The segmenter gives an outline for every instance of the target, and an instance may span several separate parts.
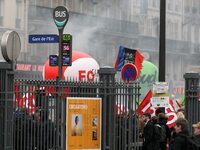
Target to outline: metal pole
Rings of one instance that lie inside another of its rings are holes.
[[[24,39],[25,37],[24,44],[24,48],[27,53],[28,48],[28,44],[25,42],[29,41],[27,40],[28,34],[28,21],[29,17],[28,19],[29,9],[29,1],[25,0],[24,3],[25,8],[24,6],[24,13],[25,11],[24,16],[24,32],[25,30],[24,35],[25,36]],[[23,55],[23,60],[27,61],[27,57],[24,57]]]
[[[58,71],[57,86],[58,86],[57,90],[58,98],[57,96],[56,107],[56,138],[57,136],[56,141],[56,148],[59,149],[59,143],[61,142],[59,142],[62,137],[60,137],[60,111],[61,95],[61,88],[59,82],[60,81],[62,80],[62,56],[63,58],[62,53],[62,40],[63,32],[63,28],[59,29],[58,28],[59,36],[59,45],[58,52],[59,50],[58,57]]]
[[[164,82],[165,80],[165,65],[166,51],[165,42],[166,44],[165,40],[166,41],[165,35],[166,21],[166,0],[160,0],[160,30],[159,45],[159,81]]]
[[[115,116],[116,108],[113,109],[113,105],[114,107],[116,103],[115,96],[115,90],[108,88],[110,86],[114,87],[115,81],[115,76],[116,72],[114,68],[107,67],[103,67],[98,70],[100,81],[102,81],[104,86],[102,90],[102,98],[103,96],[102,103],[102,112],[103,110],[102,117],[102,121],[103,119],[102,126],[102,149],[105,150],[105,149],[114,150],[115,148],[116,131],[115,128],[116,119]]]
[[[60,82],[59,77],[57,77],[56,80],[57,89],[56,104],[56,150],[60,149],[59,148],[59,145],[60,141],[59,143],[60,139],[60,125],[59,127],[60,121],[60,105],[59,105],[61,100],[60,97],[60,91],[59,80]]]
[[[63,32],[63,28],[59,29],[58,28],[59,34],[59,49],[58,64],[58,79],[59,81],[62,80],[62,56],[63,58],[62,53],[62,40]]]

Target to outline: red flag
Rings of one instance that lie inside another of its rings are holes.
[[[35,94],[33,92],[33,87],[31,86],[25,88],[27,88],[25,92],[24,90],[23,94],[21,91],[22,95],[21,97],[19,90],[19,86],[17,85],[15,86],[16,102],[15,100],[16,106],[19,106],[17,107],[22,108],[26,110],[26,112],[30,114],[34,113],[36,108],[35,103]]]
[[[115,68],[117,71],[121,71],[122,68],[125,64],[130,63],[135,65],[137,69],[137,77],[141,76],[140,75],[140,74],[142,67],[142,63],[144,59],[144,58],[138,50],[124,47],[122,46],[120,46],[117,59],[116,60],[115,64]]]
[[[136,112],[141,115],[145,112],[149,111],[149,110],[151,107],[150,99],[152,98],[152,92],[150,89],[149,91],[140,104],[137,109]]]
[[[138,107],[136,111],[139,115],[141,115],[145,112],[149,112],[152,116],[153,115],[155,114],[155,110],[158,108],[152,107],[150,99],[152,98],[152,91],[150,90],[142,101]],[[169,127],[169,128],[173,127],[176,120],[177,119],[176,112],[175,112],[172,100],[170,100],[169,105],[169,107],[165,108],[166,115],[168,116],[168,120],[167,124]]]
[[[142,63],[144,59],[144,58],[137,49],[135,55],[135,59],[134,63],[138,70],[138,77],[140,77],[140,73],[142,68]]]
[[[170,98],[170,103],[168,108],[166,108],[165,112],[166,110],[166,114],[168,117],[167,126],[168,124],[169,128],[173,127],[176,120],[177,120],[177,116],[173,105],[173,102]]]

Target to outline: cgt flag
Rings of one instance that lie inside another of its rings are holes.
[[[149,90],[149,91],[142,101],[138,107],[136,111],[137,113],[137,114],[141,115],[145,112],[149,112],[151,114],[155,113],[153,112],[155,111],[151,110],[151,106],[150,99],[151,99],[153,94],[152,95],[152,90]]]
[[[138,71],[138,76],[139,78],[140,74],[142,67],[142,63],[144,59],[144,58],[140,53],[138,50],[128,48],[121,46],[120,45],[118,56],[115,63],[115,68],[117,71],[121,71],[122,68],[125,64],[130,63],[135,65]]]
[[[150,100],[152,96],[152,91],[150,90],[140,104],[137,109],[136,112],[138,115],[142,115],[145,112],[149,112],[152,116],[155,115],[156,108],[157,109],[159,108],[157,107],[152,107],[151,101]],[[169,105],[170,106],[165,108],[165,112],[168,117],[168,119],[167,124],[169,128],[173,127],[175,122],[177,118],[177,117],[174,107],[172,100],[170,100]]]

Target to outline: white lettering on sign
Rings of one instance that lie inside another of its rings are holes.
[[[89,107],[87,105],[81,104],[70,104],[69,107],[69,109],[87,109]]]
[[[32,66],[33,65],[27,64],[18,64],[16,65],[17,69],[16,67],[17,70],[30,71]]]
[[[64,17],[62,18],[66,17],[66,11],[55,11],[55,17]]]
[[[43,37],[41,37],[41,41],[45,41],[45,38]]]
[[[41,72],[43,71],[43,66],[41,65],[39,65],[37,70]]]
[[[52,37],[46,37],[46,40],[49,41],[53,41],[55,39]]]
[[[17,64],[16,66],[16,70],[27,71],[37,71],[42,72],[43,70],[43,66],[42,65],[38,65],[24,64]]]
[[[32,40],[32,41],[36,42],[40,41],[40,38],[33,37]]]

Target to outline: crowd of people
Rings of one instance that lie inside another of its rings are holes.
[[[147,112],[143,114],[142,118],[144,122],[143,130],[141,132],[142,137],[143,141],[143,145],[142,150],[200,150],[200,121],[195,124],[193,124],[194,133],[189,133],[188,127],[189,125],[188,120],[185,118],[183,109],[178,110],[177,113],[177,119],[175,122],[174,126],[171,128],[168,127],[167,122],[168,118],[160,109],[156,110],[155,116],[151,116],[151,114]]]

